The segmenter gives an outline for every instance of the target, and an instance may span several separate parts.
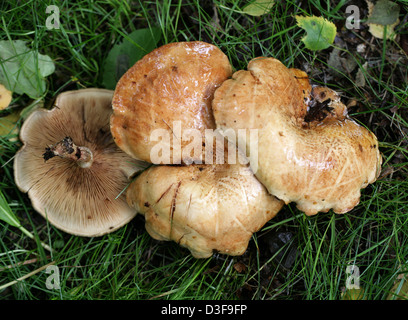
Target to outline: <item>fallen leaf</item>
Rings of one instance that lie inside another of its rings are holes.
[[[0,43],[0,83],[3,83],[7,88],[9,90],[18,94],[26,94],[31,98],[36,99],[40,97],[45,93],[46,87],[45,77],[51,74],[55,71],[55,66],[52,60],[49,56],[40,54],[35,50],[31,50],[26,46],[26,42],[21,40],[8,41],[3,39]]]
[[[8,90],[7,89],[5,86],[0,84],[0,110],[2,110],[8,107],[12,99],[12,92]]]
[[[366,0],[369,12],[368,16],[367,23],[369,27],[369,32],[375,37],[381,39],[385,39],[383,38],[394,40],[396,36],[394,29],[400,22],[398,17],[400,8],[397,4],[387,0],[379,0],[375,5],[368,0]]]
[[[328,64],[331,68],[328,70],[332,73],[333,73],[338,76],[342,76],[344,74],[348,75],[349,74],[354,70],[357,65],[357,63],[354,58],[350,55],[348,54],[344,57],[343,57],[339,54],[343,51],[337,48],[334,48],[330,54],[328,62]]]
[[[364,295],[364,289],[362,288],[353,288],[351,289],[347,289],[342,295],[342,299],[345,300],[365,300]]]
[[[374,6],[370,6],[369,9],[370,10],[368,20],[367,18],[367,23],[379,24],[384,26],[387,25],[391,25],[395,23],[398,19],[400,9],[398,5],[392,1],[384,0],[378,0]]]
[[[400,23],[399,18],[396,23],[392,25],[386,26],[375,24],[370,23],[369,26],[369,32],[375,37],[380,39],[384,39],[385,31],[386,33],[386,39],[394,40],[396,36],[394,32],[394,28]]]
[[[408,283],[405,274],[400,274],[397,278],[388,296],[387,295],[387,300],[407,300],[408,298]]]
[[[17,123],[20,117],[19,112],[14,112],[4,117],[0,117],[0,137],[5,137],[9,140],[12,141],[16,141],[17,139],[18,130]]]
[[[246,268],[245,264],[244,264],[241,262],[236,262],[233,266],[235,270],[239,273],[245,272],[246,270]]]
[[[363,71],[363,70],[366,71],[369,63],[365,62],[362,67],[363,68],[359,68],[356,74],[355,81],[355,85],[358,87],[364,87],[366,83],[365,78]]]
[[[246,5],[242,8],[243,13],[253,16],[260,16],[265,14],[268,13],[273,6],[275,2],[274,0],[256,0]]]
[[[316,51],[325,49],[329,47],[333,44],[336,34],[337,30],[335,24],[321,17],[312,16],[310,17],[296,16],[297,25],[306,31],[307,35],[301,39],[302,41],[308,49]]]

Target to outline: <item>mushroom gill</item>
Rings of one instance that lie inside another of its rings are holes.
[[[128,156],[116,146],[110,133],[109,126],[111,111],[112,91],[100,89],[84,89],[62,93],[57,97],[53,110],[39,109],[32,113],[25,121],[19,134],[24,146],[17,152],[14,162],[15,181],[21,191],[27,192],[34,208],[52,224],[63,231],[80,236],[97,236],[114,231],[128,222],[137,214],[127,204],[123,192],[129,182],[130,176],[141,168],[142,164]]]

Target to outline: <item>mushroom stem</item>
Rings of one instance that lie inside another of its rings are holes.
[[[75,161],[81,168],[88,168],[92,165],[93,159],[93,155],[90,149],[86,147],[82,146],[76,146],[70,137],[65,137],[64,139],[57,143],[50,146],[51,147],[46,147],[45,152],[43,155],[44,160],[46,161],[56,156],[67,159],[71,159]]]

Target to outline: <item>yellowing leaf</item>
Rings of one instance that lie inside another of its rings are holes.
[[[400,274],[397,278],[388,296],[387,295],[387,300],[408,300],[408,283],[405,274]]]
[[[364,295],[364,289],[361,288],[357,289],[358,288],[353,288],[351,289],[347,289],[342,295],[342,299],[345,300],[365,300]]]
[[[275,2],[274,0],[256,0],[246,5],[242,10],[244,13],[253,16],[260,16],[264,14],[268,13],[273,6]]]
[[[8,107],[12,99],[12,92],[6,89],[5,86],[4,86],[0,84],[0,110],[2,110]]]
[[[371,24],[373,23],[368,24],[369,26],[369,32],[375,37],[381,39],[383,39],[385,34],[385,29],[386,31],[386,39],[394,40],[396,36],[394,32],[394,30],[395,26],[399,24],[400,20],[398,19],[396,23],[392,25],[388,26],[385,26],[377,24]]]
[[[336,34],[337,30],[335,25],[331,22],[327,20],[322,17],[310,16],[312,17],[296,16],[297,25],[306,31],[307,35],[301,39],[302,41],[308,49],[316,51],[317,50],[322,50],[328,48],[334,41]]]
[[[382,25],[390,25],[394,24],[397,20],[399,15],[400,8],[397,4],[391,1],[385,0],[378,0],[374,6],[369,7],[369,16],[366,23],[372,23]]]

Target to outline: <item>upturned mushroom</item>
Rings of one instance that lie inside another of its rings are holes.
[[[152,166],[138,176],[130,185],[127,191],[127,202],[145,217],[146,230],[154,239],[166,241],[175,241],[180,245],[189,249],[193,256],[197,258],[208,258],[215,252],[231,255],[240,255],[244,253],[253,234],[264,226],[268,221],[274,217],[283,206],[283,202],[270,195],[265,188],[256,178],[248,165],[242,164],[245,160],[241,154],[237,154],[237,161],[233,164],[193,164],[186,166]],[[229,157],[227,149],[221,149],[220,145],[214,144],[214,158],[220,150],[225,158]],[[234,153],[237,149],[229,148]]]
[[[265,185],[269,192],[286,203],[295,202],[298,208],[309,215],[332,210],[337,213],[344,213],[349,211],[359,203],[361,194],[360,190],[376,180],[380,172],[382,161],[376,136],[366,128],[358,124],[347,115],[347,109],[341,101],[339,95],[329,88],[311,85],[306,73],[300,70],[287,68],[279,61],[273,58],[260,57],[250,61],[246,70],[240,70],[234,73],[231,79],[226,81],[216,90],[213,102],[214,117],[218,128],[225,129],[259,129],[256,177]],[[250,142],[247,138],[247,149]]]
[[[34,208],[54,226],[68,233],[81,236],[99,236],[116,230],[131,220],[137,213],[127,205],[124,190],[129,183],[129,178],[144,165],[140,162],[131,158],[116,146],[110,132],[111,103],[113,91],[98,89],[84,89],[62,93],[57,97],[53,110],[40,109],[32,113],[25,121],[19,134],[23,145],[16,155],[14,162],[14,171],[16,184],[22,192],[27,192]]]
[[[199,41],[171,43],[160,47],[146,55],[127,71],[120,79],[115,89],[113,100],[113,114],[111,120],[111,131],[117,145],[128,154],[134,158],[157,164],[176,164],[196,162],[202,160],[202,150],[195,152],[187,148],[190,143],[191,138],[184,135],[189,130],[198,130],[203,138],[206,129],[216,129],[211,109],[211,103],[215,89],[232,74],[232,69],[227,57],[220,49],[213,45]],[[152,158],[152,153],[157,154],[155,148],[161,138],[161,147],[168,157]],[[168,139],[158,136],[154,135],[164,131]]]

